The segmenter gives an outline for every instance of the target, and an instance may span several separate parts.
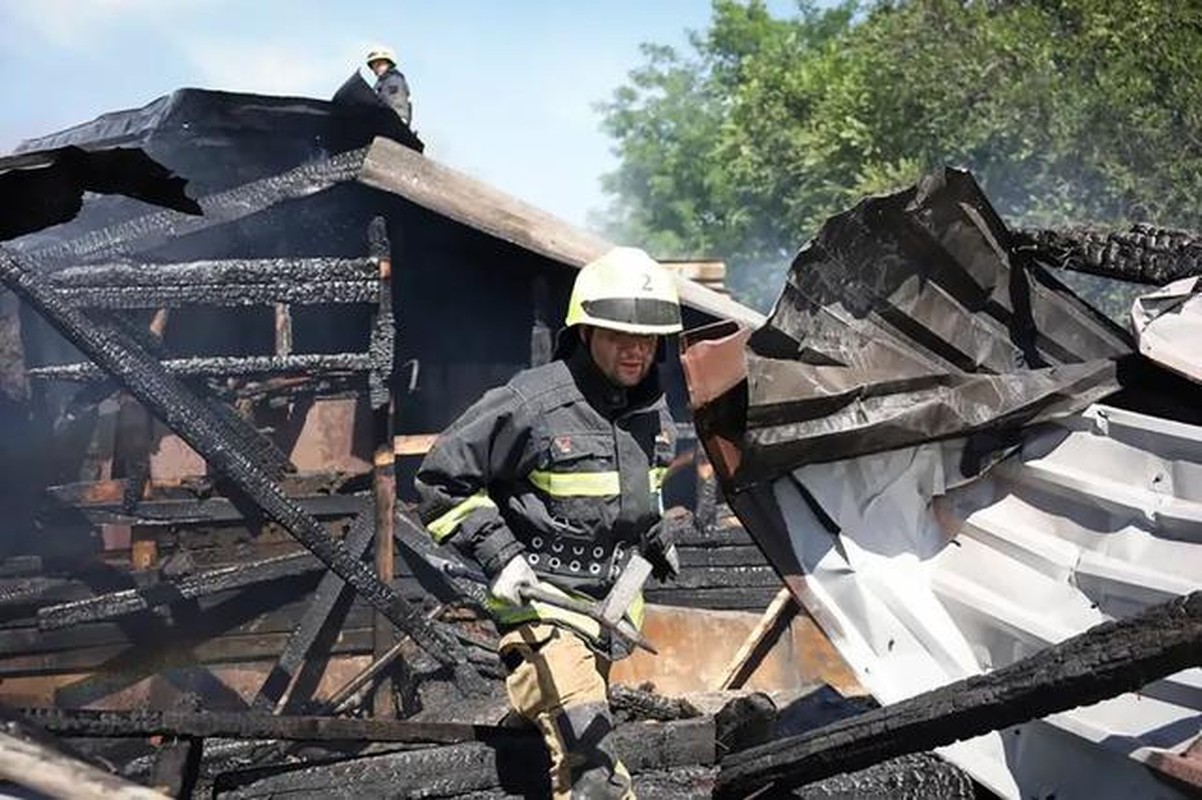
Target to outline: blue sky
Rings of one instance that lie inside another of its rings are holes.
[[[606,98],[641,61],[637,47],[642,41],[684,45],[686,30],[705,28],[711,15],[709,0],[440,0],[372,0],[350,4],[295,0],[0,0],[0,152],[10,151],[22,138],[47,133],[117,109],[135,107],[184,86],[329,98],[374,42],[394,48],[413,91],[415,127],[427,144],[427,154],[576,223],[585,224],[588,212],[606,205],[598,177],[616,164],[593,104]],[[778,16],[793,12],[793,0],[770,0],[769,5]]]

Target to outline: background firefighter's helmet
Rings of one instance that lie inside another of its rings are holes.
[[[383,60],[388,62],[393,66],[397,65],[395,54],[391,49],[381,46],[371,48],[368,53],[365,59],[365,63],[370,67],[372,63],[379,60]]]
[[[569,328],[581,324],[638,334],[672,334],[682,331],[680,306],[673,275],[657,263],[645,252],[637,248],[617,247],[585,265],[576,276],[564,325]]]

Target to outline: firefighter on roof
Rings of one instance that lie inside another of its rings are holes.
[[[367,55],[365,60],[369,69],[376,75],[377,81],[374,88],[378,96],[397,113],[406,126],[409,126],[412,118],[412,109],[408,84],[403,74],[398,70],[394,52],[387,47],[374,47]]]

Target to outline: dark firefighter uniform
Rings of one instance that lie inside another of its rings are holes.
[[[393,109],[407,127],[412,119],[412,109],[409,86],[404,76],[397,67],[396,57],[391,49],[381,46],[376,46],[369,51],[365,59],[367,66],[378,74],[374,89],[380,100]],[[377,71],[376,64],[386,65],[386,70],[381,66],[382,71]]]
[[[409,86],[403,74],[393,65],[378,78],[374,88],[378,96],[397,113],[406,126],[410,125],[412,117],[412,110]]]
[[[593,599],[603,599],[624,566],[624,559],[659,523],[662,510],[660,490],[675,449],[675,433],[654,366],[638,386],[616,387],[594,364],[586,346],[575,346],[575,324],[606,325],[635,333],[679,331],[679,308],[671,276],[641,251],[619,247],[582,269],[573,292],[560,360],[519,373],[504,386],[489,391],[440,436],[417,473],[422,519],[437,542],[450,544],[494,579],[514,558],[526,560],[543,587]],[[539,727],[552,756],[552,786],[556,797],[632,797],[629,776],[612,749],[607,691],[609,663],[629,653],[589,618],[539,603],[511,605],[493,597],[489,607],[501,631],[500,654],[508,672],[507,687],[514,709]],[[641,598],[627,611],[627,622],[639,629],[643,612]]]

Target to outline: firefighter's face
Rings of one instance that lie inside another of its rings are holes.
[[[603,375],[615,385],[627,388],[634,387],[645,378],[654,361],[658,337],[654,335],[633,334],[601,328],[590,328],[582,332],[582,338],[588,346],[593,360]]]

